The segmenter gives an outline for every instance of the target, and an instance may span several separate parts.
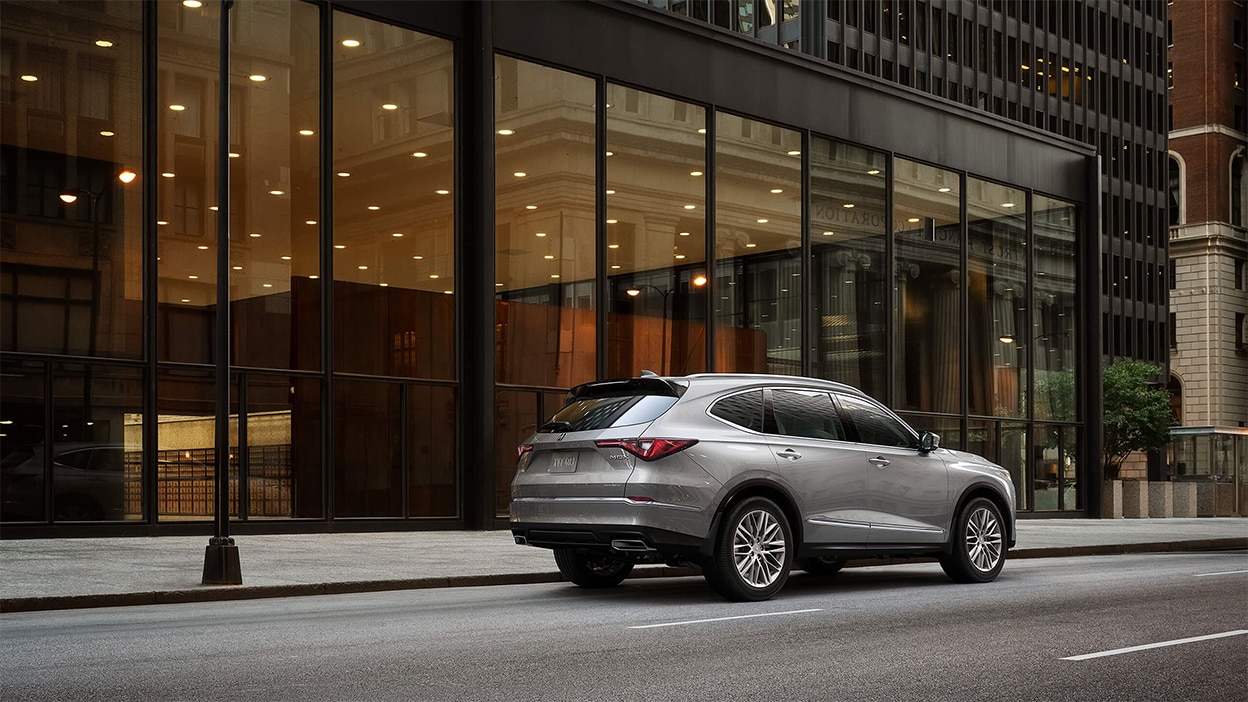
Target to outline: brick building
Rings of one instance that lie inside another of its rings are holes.
[[[1183,432],[1178,432],[1170,469],[1175,472],[1231,470],[1231,465],[1245,466],[1245,437],[1223,443],[1216,435],[1233,436],[1248,423],[1248,232],[1248,184],[1245,180],[1246,124],[1245,68],[1248,64],[1245,33],[1248,20],[1244,1],[1177,0],[1168,7],[1170,134],[1170,386]],[[1208,431],[1215,443],[1209,460],[1195,459],[1191,427],[1219,427],[1230,431]],[[1225,462],[1218,457],[1220,444],[1227,443]]]

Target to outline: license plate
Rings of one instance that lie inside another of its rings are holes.
[[[552,454],[550,458],[550,463],[548,467],[548,473],[571,473],[576,471],[578,454],[573,452],[558,452]]]

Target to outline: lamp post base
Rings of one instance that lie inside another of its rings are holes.
[[[231,537],[213,537],[206,548],[202,581],[202,585],[242,585],[242,580],[240,560],[237,546]]]

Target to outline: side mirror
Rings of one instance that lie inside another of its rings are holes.
[[[940,436],[930,431],[925,431],[920,438],[919,450],[924,453],[929,453],[939,448]]]

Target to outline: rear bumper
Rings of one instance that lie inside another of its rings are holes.
[[[590,548],[639,554],[652,553],[669,555],[697,556],[702,544],[702,538],[690,535],[646,526],[609,524],[575,524],[520,522],[513,521],[510,528],[517,543],[545,548]]]

